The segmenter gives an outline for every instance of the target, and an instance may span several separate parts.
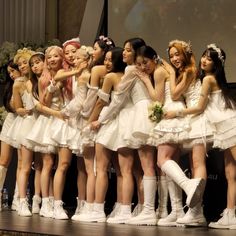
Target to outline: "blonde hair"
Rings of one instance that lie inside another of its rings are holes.
[[[24,49],[18,49],[16,55],[14,57],[14,63],[17,64],[18,64],[18,62],[20,58],[24,58],[28,60],[28,62],[31,57],[35,52],[27,48],[22,48]]]

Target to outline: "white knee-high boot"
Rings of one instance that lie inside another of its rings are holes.
[[[185,174],[176,162],[172,160],[168,160],[163,164],[161,170],[165,173],[183,189],[187,195],[187,197],[186,204],[191,208],[195,206],[199,203],[204,185],[204,180],[200,178],[195,179],[191,179],[187,178]]]
[[[170,195],[171,207],[172,208],[171,212],[168,216],[164,218],[159,220],[158,223],[159,226],[176,226],[176,222],[179,217],[183,217],[184,215],[182,200],[182,192],[183,190],[169,177],[166,178],[168,179],[167,183],[169,194]]]
[[[167,206],[168,202],[168,195],[167,176],[165,175],[163,176],[159,176],[158,183],[157,181],[158,187],[157,185],[158,191],[158,207],[156,211],[157,219],[165,218],[168,214]]]
[[[145,176],[143,177],[144,195],[144,204],[142,212],[138,215],[134,217],[127,221],[128,224],[137,225],[156,225],[157,219],[156,221],[155,204],[155,200],[157,187],[156,182],[156,176]]]

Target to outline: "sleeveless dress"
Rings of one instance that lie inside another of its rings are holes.
[[[28,134],[32,131],[32,128],[37,118],[38,113],[33,110],[34,104],[32,94],[28,93],[25,89],[23,93],[21,96],[23,107],[27,109],[28,110],[32,110],[32,114],[23,116],[18,115],[9,129],[7,133],[7,136],[15,142],[20,145],[22,145],[31,150],[34,151],[34,144],[28,140],[26,138]]]
[[[70,144],[72,140],[76,133],[76,123],[74,119],[75,118],[70,118],[67,120],[63,120],[56,117],[54,117],[52,122],[51,124],[50,133],[50,138],[55,142],[58,147],[66,147],[70,149],[71,149],[71,145]],[[74,75],[73,77],[72,75],[72,91],[73,95],[75,95],[77,87],[77,82]],[[65,107],[70,101],[65,99],[63,107]]]
[[[236,145],[236,111],[233,109],[226,109],[225,106],[225,102],[222,95],[222,91],[220,90],[216,90],[218,91],[215,91],[210,94],[208,104],[205,110],[205,113],[209,121],[213,124],[215,129],[214,132],[214,138],[213,147],[215,148],[219,148],[223,150],[232,147]]]
[[[202,113],[198,115],[189,115],[187,116],[190,128],[190,130],[187,134],[186,140],[185,138],[183,142],[183,147],[187,149],[192,147],[194,145],[199,144],[203,144],[207,147],[211,147],[213,140],[213,132],[214,128],[211,124],[207,118],[205,113]],[[185,101],[188,108],[196,106],[198,103],[201,90],[201,82],[200,80],[196,80],[196,82],[191,84],[188,89],[184,94]]]
[[[8,113],[4,121],[1,132],[0,136],[0,140],[6,143],[15,148],[19,148],[19,144],[18,146],[17,143],[10,139],[7,135],[9,129],[13,123],[17,116],[15,113],[9,112]]]
[[[190,129],[187,118],[177,117],[178,118],[168,119],[162,119],[159,123],[155,124],[155,125],[154,129],[150,132],[150,136],[148,142],[149,144],[153,146],[157,146],[161,144],[168,144],[166,143],[173,144],[179,144],[187,137],[187,133],[188,133]],[[165,81],[165,97],[163,109],[164,111],[173,110],[178,110],[186,108],[183,98],[177,101],[173,101],[171,98],[170,85],[169,81]]]
[[[32,129],[32,130],[27,137],[27,139],[33,143],[34,143],[36,152],[45,153],[56,153],[57,149],[57,143],[53,141],[50,137],[50,131],[53,119],[53,116],[46,115],[44,114],[40,114],[35,123]],[[50,108],[51,108],[55,110],[60,110],[62,105],[60,99],[60,95],[61,95],[60,91],[56,91],[53,93],[53,97],[52,99]],[[38,101],[35,102],[38,103]]]

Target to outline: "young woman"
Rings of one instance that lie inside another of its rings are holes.
[[[53,204],[51,204],[49,197],[50,185],[50,181],[52,181],[52,170],[54,163],[54,156],[56,152],[56,143],[51,140],[49,135],[50,131],[50,127],[52,122],[53,117],[44,114],[40,114],[35,123],[33,127],[33,131],[27,137],[27,139],[34,143],[36,151],[41,153],[42,169],[40,181],[41,183],[42,200],[42,204],[41,208],[39,212],[40,216],[49,217],[53,217]],[[47,48],[45,52],[45,60],[43,70],[39,78],[38,85],[35,89],[34,94],[41,104],[42,104],[56,110],[60,110],[63,104],[63,100],[62,93],[60,88],[61,84],[59,82],[53,86],[50,82],[56,74],[58,70],[62,68],[63,54],[62,49],[57,46],[52,46]],[[39,62],[39,55],[34,62],[35,63]]]
[[[95,192],[95,198],[93,208],[91,212],[87,212],[84,214],[80,214],[77,219],[79,221],[94,222],[106,222],[106,216],[104,210],[104,203],[108,185],[107,171],[112,157],[112,150],[116,150],[116,143],[117,139],[110,138],[111,130],[113,131],[114,127],[118,127],[117,125],[118,119],[115,124],[108,124],[97,134],[95,139],[96,145],[95,151],[96,153],[96,169]],[[126,65],[123,61],[122,55],[123,49],[118,47],[114,47],[107,52],[105,57],[104,64],[106,67],[108,73],[105,75],[103,83],[102,89],[98,91],[99,98],[96,104],[93,112],[90,117],[89,122],[92,120],[97,119],[100,112],[103,106],[107,103],[109,103],[110,97],[112,98],[115,92],[123,74]],[[119,176],[118,166],[115,166],[116,170]]]
[[[166,118],[172,118],[178,116],[184,116],[190,114],[199,114],[204,112],[211,124],[213,124],[215,129],[213,141],[213,147],[219,148],[225,150],[225,171],[228,184],[227,199],[227,207],[224,211],[222,217],[216,222],[209,223],[209,226],[213,228],[217,228],[236,229],[236,219],[235,215],[236,193],[236,139],[235,133],[236,125],[236,121],[235,102],[230,95],[225,75],[224,66],[226,57],[225,52],[214,44],[210,44],[204,52],[203,52],[200,63],[200,77],[202,81],[202,87],[198,104],[195,106],[190,108],[167,112],[165,115]]]
[[[18,115],[8,131],[7,135],[12,139],[17,142],[20,146],[21,153],[22,159],[20,172],[17,180],[19,191],[20,202],[18,210],[18,214],[21,216],[31,216],[28,203],[26,197],[26,191],[28,183],[28,178],[30,173],[33,155],[34,146],[25,138],[31,130],[36,119],[37,115],[34,111],[34,106],[32,96],[32,87],[37,81],[29,78],[29,60],[34,52],[28,49],[24,48],[17,51],[17,53],[14,58],[14,62],[17,64],[22,76],[14,83],[13,90],[13,102],[15,110]]]
[[[19,69],[17,64],[14,64],[13,60],[10,60],[7,67],[8,74],[7,83],[4,90],[3,101],[4,106],[8,113],[3,125],[0,136],[1,144],[0,168],[0,210],[1,208],[1,193],[5,180],[8,167],[11,161],[13,152],[13,148],[19,148],[19,145],[15,142],[7,137],[7,134],[8,130],[17,116],[15,112],[12,95],[12,90],[14,81],[21,76]],[[13,201],[13,205],[17,207],[18,205],[18,192],[17,183],[16,183],[14,196]],[[19,149],[18,151],[18,160],[17,171],[16,176],[18,176],[21,158]]]
[[[188,135],[184,138],[182,143],[184,149],[191,150],[190,161],[192,174],[192,178],[200,178],[204,179],[202,188],[201,199],[195,207],[189,209],[185,216],[177,219],[177,224],[196,226],[205,226],[207,223],[203,214],[202,201],[207,177],[205,160],[207,149],[207,147],[212,140],[213,134],[213,130],[210,124],[204,115],[198,116],[189,116],[187,117],[190,128]],[[183,96],[187,107],[191,107],[197,104],[200,95],[201,83],[199,79],[197,79],[197,70],[194,56],[190,44],[180,40],[174,40],[169,43],[168,52],[170,61],[175,70],[176,78],[171,80],[171,95],[174,100],[178,99]],[[162,223],[168,222],[169,217],[167,217]]]

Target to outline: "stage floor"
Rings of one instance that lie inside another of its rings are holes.
[[[190,236],[188,235],[195,236],[235,236],[236,230],[219,230],[204,228],[193,228],[171,227],[142,226],[116,225],[111,225],[104,223],[82,223],[74,222],[71,220],[57,220],[45,218],[35,215],[31,217],[19,217],[16,212],[10,211],[4,211],[0,213],[0,235],[63,235],[96,236],[168,236]]]

